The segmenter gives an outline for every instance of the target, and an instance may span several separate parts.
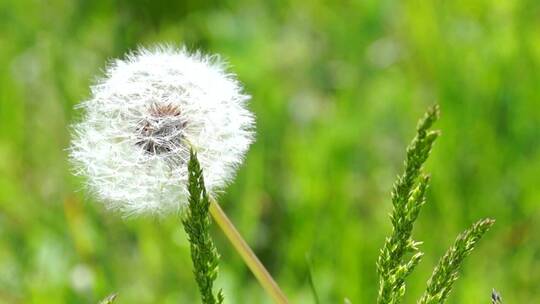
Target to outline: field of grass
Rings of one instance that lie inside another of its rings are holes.
[[[108,61],[138,47],[164,42],[223,55],[253,98],[249,106],[257,117],[257,138],[234,181],[219,198],[223,207],[294,303],[313,303],[308,281],[307,254],[311,257],[314,282],[323,303],[342,303],[346,296],[353,303],[374,303],[377,293],[376,256],[391,228],[389,218],[391,185],[402,168],[406,145],[414,135],[416,121],[430,104],[440,103],[442,115],[435,128],[443,130],[426,168],[432,175],[432,185],[414,233],[427,255],[407,282],[406,303],[416,303],[435,264],[458,233],[483,216],[498,220],[467,261],[448,303],[488,303],[492,287],[500,291],[506,303],[538,303],[540,297],[540,2],[531,0],[411,1],[246,1],[213,1],[119,0],[113,1],[5,0],[0,2],[0,303],[95,303],[114,291],[118,293],[118,303],[198,303],[200,299],[193,276],[188,243],[178,217],[125,219],[108,211],[84,191],[84,179],[72,177],[68,161],[69,125],[81,116],[73,107],[89,96],[89,86],[100,75]],[[220,231],[212,230],[221,258],[218,286],[223,288],[226,303],[271,303]]]

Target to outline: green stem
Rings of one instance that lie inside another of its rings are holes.
[[[289,303],[286,297],[272,277],[253,252],[224,212],[214,198],[210,198],[210,205],[209,209],[211,214],[218,225],[243,259],[254,275],[268,294],[272,297],[276,304],[287,304]]]

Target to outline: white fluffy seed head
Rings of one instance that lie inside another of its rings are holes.
[[[195,150],[204,173],[207,190],[212,194],[225,186],[231,179],[253,139],[254,117],[245,107],[249,99],[233,74],[226,72],[224,66],[216,56],[206,56],[181,49],[160,46],[151,50],[141,49],[121,60],[116,60],[107,68],[106,77],[98,81],[92,88],[92,97],[78,106],[84,111],[82,120],[72,126],[73,138],[70,150],[70,157],[76,168],[76,173],[87,177],[88,188],[109,208],[120,211],[126,215],[151,214],[162,214],[179,210],[187,204],[187,165],[190,147]]]

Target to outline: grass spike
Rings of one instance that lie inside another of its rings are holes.
[[[495,221],[488,218],[477,222],[458,236],[454,243],[440,260],[428,282],[426,291],[418,302],[420,304],[429,304],[444,303],[450,292],[454,283],[457,279],[459,275],[459,271],[463,261],[470,253],[474,249],[478,242],[491,227]]]
[[[405,169],[402,175],[398,176],[391,193],[393,208],[390,216],[393,228],[390,236],[386,238],[385,243],[382,248],[377,262],[377,268],[379,276],[379,290],[377,304],[389,304],[400,303],[405,291],[405,279],[419,263],[423,255],[418,248],[419,242],[414,241],[411,236],[414,223],[418,216],[419,212],[425,201],[425,194],[430,181],[429,176],[422,174],[422,167],[429,155],[434,142],[440,135],[439,131],[429,130],[439,117],[439,107],[435,105],[429,109],[417,125],[417,134],[408,147],[406,154]],[[409,253],[412,257],[407,260]]]
[[[195,152],[192,150],[190,153],[190,159],[188,164],[189,178],[188,182],[189,200],[189,205],[185,216],[182,221],[190,243],[191,255],[194,267],[194,274],[204,304],[218,304],[222,303],[224,298],[221,290],[214,294],[213,285],[217,276],[219,259],[219,255],[212,240],[209,232],[211,221],[209,213],[210,200],[205,188],[203,174]]]

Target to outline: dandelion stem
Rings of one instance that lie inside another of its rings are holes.
[[[209,210],[215,221],[223,231],[226,236],[243,259],[254,275],[268,294],[272,297],[276,304],[285,304],[289,303],[286,297],[272,277],[257,257],[221,208],[214,198],[210,198],[210,205]]]

